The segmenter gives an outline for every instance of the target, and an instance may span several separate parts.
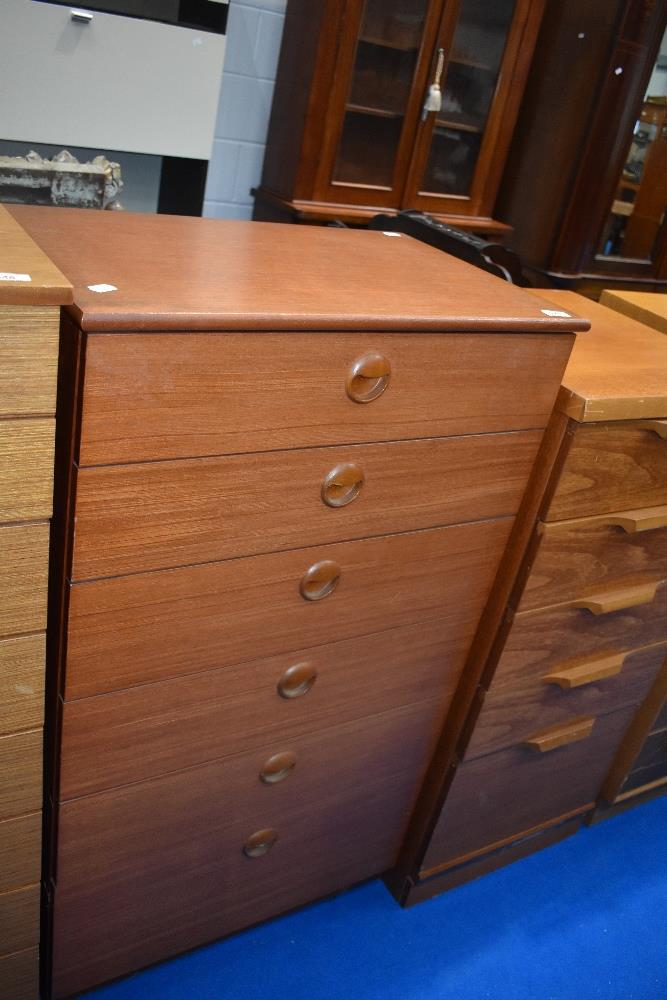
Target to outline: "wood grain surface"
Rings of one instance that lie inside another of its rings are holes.
[[[0,273],[26,276],[21,280],[4,280],[0,278],[0,305],[9,304],[40,305],[58,305],[72,302],[72,288],[69,282],[53,263],[17,222],[4,205],[0,205]]]
[[[0,822],[0,892],[17,889],[39,881],[41,876],[41,853],[42,819],[41,811]]]
[[[0,820],[39,810],[42,806],[42,729],[0,737],[0,772],[3,778],[0,788]]]
[[[571,336],[441,335],[374,333],[334,333],[317,337],[310,333],[247,333],[133,334],[89,337],[86,352],[86,387],[83,405],[79,461],[80,466],[260,451],[309,446],[397,440],[545,427],[572,342]],[[376,399],[364,405],[350,400],[345,385],[354,363],[371,353],[381,354],[392,366],[388,388]]]
[[[3,554],[3,563],[0,572],[0,636],[36,631],[44,628],[46,623],[49,529],[48,523],[37,523],[26,525],[0,526],[0,550]]]
[[[78,477],[72,579],[86,579],[189,564],[515,514],[540,442],[540,431],[353,446],[342,446],[192,460],[82,469]],[[332,508],[322,500],[322,486],[327,475],[343,463],[355,463],[364,479],[358,496],[344,507]]]
[[[651,430],[623,422],[615,424],[595,424],[578,428],[566,459],[556,490],[545,516],[548,521],[581,517],[634,508],[652,507],[667,503],[667,441]]]
[[[39,994],[39,950],[36,946],[10,955],[0,956],[0,995],[6,1000],[38,1000]]]
[[[43,724],[44,712],[45,634],[39,634],[10,639],[0,640],[0,734],[36,728]]]
[[[0,521],[40,520],[51,517],[53,494],[53,463],[55,420],[0,420]]]
[[[578,318],[555,318],[542,313],[542,303],[514,286],[407,237],[389,238],[380,232],[228,221],[171,216],[14,206],[11,213],[75,285],[73,313],[85,330],[187,329],[395,329],[555,331],[586,329],[588,324]],[[117,290],[103,295],[89,290],[90,284],[113,284]]]
[[[584,518],[555,524],[541,537],[531,572],[519,605],[519,610],[524,611],[573,601],[633,584],[667,579],[667,528],[628,535],[622,528],[601,526],[594,522],[591,526]]]
[[[655,329],[663,334],[667,333],[667,302],[663,293],[628,291],[603,290],[600,300],[601,304]]]
[[[275,740],[279,742],[417,702],[424,701],[424,725],[428,727],[433,712],[445,712],[460,675],[472,632],[455,644],[443,623],[436,620],[385,632],[213,670],[67,703],[63,710],[60,796],[63,800],[253,748]],[[286,699],[278,694],[278,684],[287,669],[305,663],[317,676],[311,690],[299,697]]]
[[[422,621],[441,619],[454,643],[476,624],[487,597],[512,524],[511,518],[317,547],[76,585],[71,590],[66,689],[67,700],[136,684],[377,632]],[[329,559],[341,566],[340,583],[329,597],[319,601],[305,601],[298,592],[301,578],[311,565]]]
[[[34,946],[39,940],[40,885],[36,884],[12,891],[0,893],[0,953],[9,954]]]
[[[513,839],[535,827],[586,806],[594,800],[614,752],[633,716],[634,708],[621,710],[596,721],[592,734],[588,739],[542,754],[517,746],[464,763],[457,772],[424,859],[423,869],[427,871],[441,864],[455,862],[509,838]]]
[[[552,302],[556,307],[585,315],[591,322],[591,328],[584,336],[578,336],[565,372],[557,407],[577,421],[625,420],[646,417],[667,417],[667,343],[664,336],[631,319],[611,311],[602,299],[600,304],[573,292],[550,289],[531,289],[532,294]],[[615,293],[629,296],[636,293]],[[664,300],[664,295],[656,295],[659,299]]]
[[[494,677],[490,690],[485,694],[483,704],[466,751],[466,759],[472,759],[521,742],[537,730],[564,722],[573,717],[588,716],[602,716],[619,709],[638,704],[642,701],[667,657],[667,642],[626,653],[621,674],[568,690],[544,682],[545,675],[541,669],[531,674],[522,669],[512,671],[508,666],[508,659],[503,657]],[[558,665],[561,669],[586,661],[579,659],[562,659]]]
[[[59,309],[52,307],[0,306],[0,417],[35,415],[51,416],[55,415]]]
[[[362,727],[355,722],[312,737],[288,779],[270,787],[256,780],[262,754],[254,753],[66,803],[60,809],[58,880],[55,896],[55,996],[61,997],[345,887],[388,868],[394,860],[436,733],[424,731],[421,707],[375,716]],[[249,859],[241,851],[250,834],[267,826],[277,829],[279,839],[265,857]]]

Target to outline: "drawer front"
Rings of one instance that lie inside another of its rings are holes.
[[[270,451],[293,447],[437,437],[544,427],[548,421],[557,386],[570,349],[570,337],[549,336],[322,333],[289,334],[253,333],[205,334],[165,334],[89,335],[86,353],[86,386],[83,406],[80,454],[81,466],[146,460]],[[379,396],[360,405],[347,394],[371,396],[385,385]]]
[[[32,947],[39,942],[40,902],[40,885],[36,884],[16,890],[0,893],[0,953],[8,954]]]
[[[0,820],[39,810],[42,805],[42,732],[40,730],[14,735],[0,737],[0,773],[3,779],[0,783]]]
[[[489,690],[486,694],[466,754],[466,760],[503,749],[526,739],[534,731],[561,723],[578,716],[602,716],[621,708],[640,704],[667,658],[667,642],[658,645],[630,652],[621,652],[611,649],[601,650],[589,656],[571,659],[562,658],[545,671],[538,666],[538,670],[526,670],[520,660],[506,654],[502,656]]]
[[[268,658],[66,703],[63,710],[60,797],[65,800],[97,790],[135,781],[264,745],[271,741],[294,738],[354,719],[360,719],[422,701],[424,725],[428,728],[435,713],[443,717],[463,667],[473,630],[458,646],[452,645],[442,621],[434,621]]]
[[[441,619],[453,644],[469,634],[481,614],[512,524],[511,518],[320,547],[76,585],[71,590],[66,699],[71,699],[164,678],[373,633],[418,622]],[[299,589],[311,587],[310,572],[330,574],[330,581],[318,585],[320,594],[333,584],[339,568],[338,586],[321,600],[304,599]]]
[[[589,737],[543,753],[521,745],[464,763],[457,771],[424,860],[422,874],[500,845],[592,804],[596,797],[613,756],[634,714],[632,707],[596,720]]]
[[[583,519],[547,527],[540,539],[535,559],[519,607],[522,611],[563,603],[590,601],[595,613],[605,613],[604,608],[618,607],[619,603],[645,603],[655,599],[646,585],[667,579],[667,527],[631,533],[620,527]]]
[[[514,514],[518,507],[542,436],[539,431],[344,447],[322,448],[194,460],[83,469],[78,476],[73,579],[95,578],[392,533]]]
[[[633,771],[651,767],[662,766],[664,774],[667,774],[667,731],[663,730],[651,734],[647,739],[642,749],[638,755],[633,765]]]
[[[59,308],[50,307],[1,306],[0,311],[0,416],[55,415],[58,348]]]
[[[15,526],[0,526],[0,550],[3,554],[3,564],[0,573],[0,636],[41,630],[45,628],[48,564],[49,527],[47,523]]]
[[[37,946],[4,956],[0,956],[0,994],[4,1000],[39,1000],[39,950]]]
[[[66,803],[60,809],[58,880],[55,896],[55,995],[63,996],[243,927],[386,870],[394,863],[435,735],[424,731],[420,713],[408,710],[333,729],[292,746],[298,757],[293,773],[281,783],[265,786],[257,779],[264,755],[256,753]],[[273,847],[263,857],[245,857],[243,847],[253,832],[272,827],[279,834]]]
[[[41,812],[36,812],[31,814],[0,822],[0,892],[16,889],[39,881],[41,872]]]
[[[0,640],[0,734],[16,732],[21,730],[34,729],[42,725],[44,716],[45,642],[44,634]]]
[[[52,511],[54,434],[55,420],[23,420],[0,420],[0,522],[48,519]]]
[[[556,489],[545,519],[549,521],[581,517],[634,508],[652,507],[667,504],[667,422],[661,421],[632,422],[578,426]],[[652,430],[651,426],[657,427],[660,431]]]

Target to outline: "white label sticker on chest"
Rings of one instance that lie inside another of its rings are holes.
[[[117,290],[117,287],[113,285],[105,283],[98,284],[87,286],[89,290],[98,293],[103,293],[115,291]]]
[[[0,281],[28,282],[32,281],[31,275],[23,273],[0,272]]]
[[[571,318],[571,314],[565,311],[560,310],[542,309],[541,312],[546,315],[552,317],[558,317]]]

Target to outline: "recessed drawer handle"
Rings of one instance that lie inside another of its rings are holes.
[[[317,677],[317,671],[311,663],[303,662],[292,666],[287,669],[279,680],[277,687],[278,694],[284,699],[293,699],[304,696],[311,690]]]
[[[342,463],[330,471],[323,481],[321,493],[323,502],[329,507],[336,508],[345,506],[353,501],[358,495],[364,483],[364,474],[361,468],[355,463]]]
[[[563,666],[542,677],[542,683],[556,685],[565,690],[576,688],[617,675],[621,672],[627,653],[611,653],[601,657],[588,658],[568,667]]]
[[[595,722],[595,718],[586,718],[576,720],[564,725],[555,726],[540,733],[525,741],[523,745],[532,750],[543,753],[583,740],[590,736]]]
[[[642,420],[634,422],[634,426],[654,432],[662,439],[667,439],[667,420],[655,419],[651,419],[649,420]]]
[[[346,382],[346,392],[350,399],[359,403],[368,403],[379,397],[385,390],[389,383],[391,375],[391,367],[389,361],[381,354],[373,352],[357,360],[350,369]]]
[[[296,756],[291,750],[273,755],[264,763],[259,776],[261,781],[265,784],[276,784],[286,779],[292,772],[296,765]]]
[[[258,831],[250,836],[243,847],[243,853],[249,858],[256,858],[265,855],[274,845],[279,837],[276,830],[270,828],[266,828]]]
[[[658,587],[662,581],[654,581],[618,588],[613,590],[601,591],[580,600],[573,602],[573,607],[586,609],[595,615],[605,614],[653,602]]]
[[[332,560],[325,560],[312,565],[304,574],[300,583],[300,592],[303,598],[310,601],[318,601],[330,595],[335,589],[338,584],[341,572],[340,566]]]
[[[634,533],[657,529],[667,526],[667,505],[646,509],[626,511],[601,517],[600,522],[620,527],[627,533]]]

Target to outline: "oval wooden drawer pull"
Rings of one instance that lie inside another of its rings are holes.
[[[662,439],[667,439],[667,420],[661,419],[649,419],[647,420],[641,420],[634,423],[636,427],[654,432]]]
[[[564,725],[560,724],[543,731],[524,741],[523,745],[532,750],[543,753],[583,740],[590,736],[595,722],[595,718],[585,718],[574,720]]]
[[[243,847],[243,853],[249,858],[256,858],[265,855],[274,845],[278,838],[277,831],[271,828],[265,828],[254,833],[250,836]]]
[[[658,587],[661,581],[652,581],[645,583],[641,583],[598,592],[580,600],[573,602],[573,607],[586,609],[595,615],[605,614],[653,602]]]
[[[364,483],[364,473],[356,463],[342,463],[330,471],[323,481],[321,493],[323,502],[330,507],[335,508],[342,507],[352,502],[358,495]]]
[[[389,361],[382,355],[376,352],[372,352],[357,360],[352,366],[348,374],[346,382],[346,392],[350,399],[359,403],[368,403],[379,397],[385,390],[389,383],[391,375],[391,367]]]
[[[317,671],[311,663],[303,662],[292,666],[287,669],[279,680],[277,687],[278,694],[284,699],[292,699],[304,696],[312,689],[317,677]]]
[[[339,581],[341,570],[339,565],[331,560],[323,560],[310,567],[303,576],[300,583],[300,593],[306,600],[315,601],[320,600],[330,595],[335,589]]]
[[[601,517],[600,522],[615,526],[620,527],[627,533],[634,533],[652,530],[667,526],[667,505],[657,507],[626,511]]]
[[[563,666],[542,677],[542,683],[556,685],[565,690],[576,688],[618,675],[622,669],[627,653],[618,653],[614,652],[602,656],[590,657],[569,666]]]
[[[264,764],[260,772],[260,780],[266,784],[276,784],[286,779],[292,772],[296,764],[296,755],[290,751],[286,751],[271,756]]]

